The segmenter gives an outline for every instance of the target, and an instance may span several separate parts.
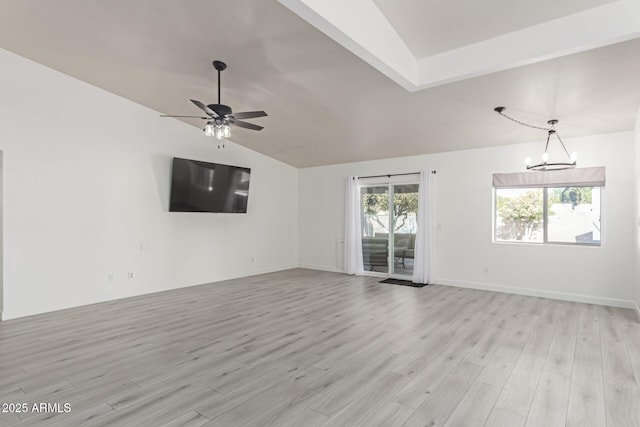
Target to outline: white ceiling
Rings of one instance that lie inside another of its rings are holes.
[[[299,16],[275,0],[191,0],[185,3],[169,0],[114,0],[99,2],[80,0],[58,0],[50,3],[37,0],[3,0],[0,9],[0,35],[1,47],[166,114],[199,114],[189,101],[190,97],[209,103],[216,101],[215,72],[210,63],[214,59],[224,60],[229,66],[222,76],[222,102],[240,111],[265,109],[270,117],[248,120],[266,127],[260,132],[233,128],[232,141],[297,167],[305,167],[509,144],[543,139],[543,134],[517,126],[497,116],[492,110],[496,105],[506,105],[510,113],[542,125],[550,118],[560,119],[558,128],[565,140],[572,136],[630,130],[640,103],[640,40],[632,38],[629,28],[637,24],[635,17],[617,26],[627,30],[621,44],[595,43],[602,48],[572,50],[572,55],[551,55],[554,59],[541,61],[539,56],[519,67],[497,67],[504,71],[476,73],[474,78],[454,78],[451,83],[412,92],[387,77],[395,72],[373,57],[366,56],[345,38],[335,40]],[[201,134],[201,121],[188,122]],[[33,97],[37,106],[37,94],[24,94]]]
[[[386,17],[416,58],[422,58],[482,41],[583,11],[615,1],[613,0],[542,0],[532,1],[494,0],[458,0],[454,2],[445,0],[372,0]]]

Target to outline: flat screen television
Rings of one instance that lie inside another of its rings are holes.
[[[179,158],[173,158],[169,212],[202,212],[225,213],[247,213],[247,208],[250,176],[251,168],[246,168]]]

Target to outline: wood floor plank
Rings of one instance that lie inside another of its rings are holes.
[[[180,416],[168,421],[161,424],[161,427],[199,427],[204,425],[211,421],[207,419],[207,418],[196,412],[192,410]]]
[[[342,274],[301,269],[295,269],[140,296],[0,322],[0,401],[71,402],[72,413],[0,414],[0,425],[32,426],[109,425],[268,425],[313,427],[323,425],[437,425],[461,423],[510,426],[561,423],[563,410],[567,426],[603,424],[603,413],[608,426],[640,425],[640,324],[629,310],[437,285],[418,288],[380,284],[379,278],[347,276]]]
[[[12,384],[8,386],[4,386],[0,388],[0,402],[13,402],[24,401],[24,397],[25,393],[18,384]]]
[[[561,333],[554,333],[547,356],[543,370],[547,372],[552,372],[567,376],[571,375],[571,373],[573,366],[576,342],[576,335],[568,335]]]
[[[511,328],[506,338],[511,341],[517,341],[526,344],[530,337],[531,331],[534,327],[535,320],[537,319],[535,316],[526,314],[519,313],[519,314],[512,322]]]
[[[523,352],[517,362],[512,372],[503,388],[495,406],[500,409],[506,410],[525,417],[527,416],[536,391],[545,361],[543,357],[528,354]]]
[[[624,427],[636,427],[640,426],[640,394],[636,389],[606,382],[605,385],[605,392],[606,412],[607,426]]]
[[[439,426],[444,424],[459,403],[464,397],[471,386],[481,371],[483,367],[463,361],[433,390],[419,407],[415,411],[405,424],[408,427],[421,427],[427,425]]]
[[[7,413],[0,413],[0,425],[7,426],[19,425],[21,421],[20,417],[15,413],[9,412],[5,412]]]
[[[585,304],[580,308],[579,322],[577,331],[574,363],[579,364],[585,364],[600,367],[602,363],[601,349],[600,326],[597,307],[589,304]]]
[[[222,414],[255,398],[266,392],[276,385],[286,382],[293,378],[294,383],[296,378],[300,377],[300,373],[297,369],[285,367],[285,369],[272,369],[262,375],[253,377],[252,381],[248,382],[243,382],[236,388],[226,393],[219,393],[213,398],[202,404],[193,405],[196,411],[213,420]]]
[[[389,365],[397,355],[390,355],[385,361],[383,365],[373,370],[367,369],[362,369],[360,374],[353,375],[348,381],[341,382],[339,387],[333,388],[320,399],[309,407],[328,416],[333,416],[349,404],[353,400],[365,392],[374,384],[386,375],[393,371]],[[384,366],[389,366],[385,370]]]
[[[361,394],[342,410],[330,418],[324,427],[339,426],[355,426],[360,425],[364,422],[371,412],[375,413],[387,404],[390,398],[394,394],[408,382],[408,378],[402,375],[392,372],[390,372],[373,385],[366,391]]]
[[[300,412],[297,412],[290,417],[279,425],[279,427],[298,427],[302,426],[307,427],[319,427],[323,425],[327,422],[329,418],[317,412],[307,408]]]
[[[629,355],[631,364],[632,365],[632,369],[635,375],[636,384],[640,384],[640,353],[636,353],[635,351],[629,351]]]
[[[470,427],[477,426],[482,427],[487,419],[500,392],[500,388],[476,381],[470,388],[444,425],[448,427]]]
[[[432,393],[447,376],[453,371],[458,368],[465,355],[464,347],[463,343],[469,343],[468,338],[474,334],[463,334],[459,339],[454,341],[440,352],[438,356],[421,371],[415,375],[407,385],[398,395],[394,397],[394,401],[398,402],[410,407],[417,408],[424,400],[428,394]],[[473,344],[466,344],[467,349],[472,347]],[[471,364],[476,367],[480,365]]]
[[[544,323],[540,321],[533,324],[531,329],[529,332],[529,338],[522,352],[537,356],[541,356],[546,358],[553,338],[553,334],[555,326],[554,324]]]
[[[502,328],[496,327],[492,328],[489,328],[489,330],[467,355],[465,359],[466,360],[472,363],[485,366],[501,344],[508,331]]]
[[[525,417],[503,410],[494,407],[484,425],[486,427],[523,427],[525,424]]]
[[[320,395],[316,392],[298,384],[293,381],[284,381],[267,390],[263,393],[228,411],[213,419],[209,425],[258,427],[263,426],[277,426],[287,419],[306,410]]]
[[[389,401],[379,410],[370,415],[362,424],[362,426],[394,427],[399,427],[403,426],[406,420],[411,416],[414,411],[414,409],[408,407],[392,401]]]
[[[597,427],[606,425],[605,403],[603,379],[603,374],[600,366],[584,363],[576,363],[572,373],[566,424],[567,427]]]
[[[182,411],[185,406],[189,404],[197,404],[202,401],[207,399],[211,396],[215,396],[215,392],[209,388],[196,385],[185,385],[177,384],[170,387],[164,387],[160,389],[151,389],[147,390],[147,398],[133,402],[101,417],[96,418],[90,422],[83,423],[83,425],[90,426],[117,425],[126,424],[130,425],[139,424],[157,425],[177,412]]]
[[[412,377],[421,372],[434,360],[440,356],[437,352],[432,350],[436,348],[446,348],[452,341],[455,335],[453,332],[447,331],[434,333],[432,339],[425,343],[421,343],[412,352],[401,355],[405,361],[400,367],[396,369],[396,372],[404,375]]]
[[[382,352],[368,359],[355,361],[327,370],[325,374],[320,376],[317,380],[310,383],[309,388],[317,391],[328,397],[334,396],[355,382],[363,381],[370,376],[379,377],[393,370],[393,361],[398,357],[395,354]]]
[[[626,345],[622,327],[615,315],[609,310],[601,309],[600,324],[600,331],[602,359],[605,381],[614,384],[635,389],[636,391],[640,391],[635,375],[629,353]]]
[[[568,376],[550,372],[543,372],[540,379],[525,425],[530,427],[537,426],[555,427],[565,426],[570,388],[570,380]]]
[[[502,388],[509,378],[521,354],[524,343],[521,341],[515,341],[507,340],[502,343],[493,356],[486,365],[479,377],[478,381]]]
[[[629,351],[635,354],[640,354],[640,322],[633,323],[629,322],[623,325],[623,334],[625,342]]]

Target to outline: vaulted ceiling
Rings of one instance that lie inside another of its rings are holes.
[[[400,36],[415,57],[423,58],[497,37],[589,10],[612,2],[615,0],[540,0],[527,2],[504,0],[457,0],[454,6],[451,1],[441,0],[432,1],[416,0],[372,0]]]
[[[233,128],[232,141],[297,167],[322,165],[501,145],[542,139],[540,132],[516,126],[494,114],[493,107],[504,104],[517,117],[543,125],[549,118],[558,118],[563,137],[631,130],[640,102],[640,3],[636,0],[549,0],[522,3],[505,0],[447,2],[443,0],[280,0],[193,0],[187,1],[153,0],[87,2],[83,0],[4,0],[0,6],[0,47],[6,49],[165,114],[199,114],[189,99],[216,102],[214,58],[229,64],[222,76],[222,102],[239,111],[266,109],[269,117],[250,120],[266,127],[260,132]],[[186,120],[201,134],[202,122]]]

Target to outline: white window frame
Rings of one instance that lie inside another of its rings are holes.
[[[532,171],[513,173],[498,173],[493,175],[493,239],[493,243],[544,245],[564,245],[584,247],[603,247],[605,234],[605,219],[604,215],[605,195],[605,167],[589,167],[585,168],[578,168],[548,171]],[[547,188],[557,188],[560,187],[598,187],[600,191],[600,243],[558,242],[547,242],[548,231],[547,204]],[[502,241],[496,239],[497,197],[497,190],[509,188],[532,189],[543,189],[543,242]]]
[[[500,244],[532,245],[539,246],[543,245],[556,246],[566,246],[589,247],[599,248],[604,246],[605,240],[605,220],[604,216],[605,194],[605,186],[574,184],[573,187],[586,188],[584,187],[598,188],[600,192],[600,243],[561,242],[553,241],[548,241],[548,188],[557,188],[561,186],[545,187],[540,186],[522,187],[509,187],[493,188],[493,212],[492,237],[493,243]],[[498,213],[497,210],[497,192],[501,189],[507,189],[512,188],[535,190],[543,190],[543,242],[508,240],[500,240],[496,238]]]

